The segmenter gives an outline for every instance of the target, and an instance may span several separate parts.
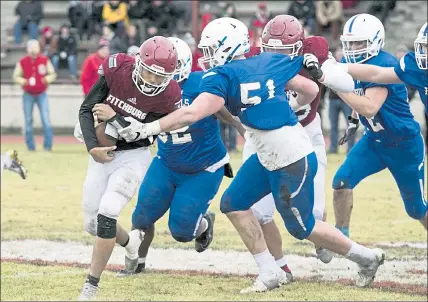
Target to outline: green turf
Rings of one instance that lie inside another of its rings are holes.
[[[329,284],[314,282],[298,281],[267,293],[244,295],[239,295],[239,290],[250,285],[252,281],[248,278],[236,277],[193,276],[181,274],[152,273],[126,278],[116,278],[114,272],[105,272],[100,287],[98,299],[114,301],[135,300],[190,301],[261,300],[268,301],[305,300],[318,301],[322,300],[377,301],[423,301],[424,297],[420,295],[413,295],[383,291],[378,289],[359,289],[354,287],[337,284]],[[79,294],[87,272],[86,270],[78,268],[55,266],[41,266],[11,263],[1,263],[1,300],[55,300],[59,301],[70,300],[76,300]]]
[[[2,240],[25,239],[73,240],[90,243],[93,239],[83,231],[83,216],[81,208],[81,195],[88,159],[85,147],[81,145],[56,145],[53,153],[41,152],[28,152],[23,145],[2,144],[2,151],[12,148],[17,149],[28,170],[28,179],[24,181],[17,175],[5,171],[2,178],[1,203],[1,230]],[[407,242],[426,242],[426,233],[418,222],[407,216],[397,188],[391,175],[386,170],[363,181],[355,190],[353,215],[351,221],[351,237],[356,241],[366,243],[406,241]],[[219,210],[219,198],[230,182],[229,178],[224,178],[221,188],[210,209],[216,212],[215,239],[212,245],[213,249],[225,249],[244,250],[244,246],[230,222]],[[329,223],[334,223],[331,182],[335,172],[343,161],[344,155],[329,156],[326,180],[326,196]],[[163,217],[156,225],[156,235],[153,246],[158,247],[173,247],[192,248],[193,244],[179,244],[172,239],[168,230],[167,217]],[[280,226],[286,252],[307,253],[313,249],[311,244],[293,239],[286,231],[278,214],[276,220]],[[426,249],[391,249],[388,257],[407,255],[426,256]],[[135,197],[121,215],[119,221],[126,228],[130,227],[130,217],[136,201]],[[241,154],[233,154],[232,164],[236,172],[241,164]]]

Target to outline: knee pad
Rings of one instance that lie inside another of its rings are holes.
[[[85,213],[84,216],[84,228],[86,232],[93,236],[96,236],[97,234],[97,216],[95,215],[89,215]]]
[[[97,219],[98,224],[97,227],[97,236],[104,239],[112,239],[116,237],[117,221],[116,219],[110,218],[105,216],[101,214],[98,214]]]

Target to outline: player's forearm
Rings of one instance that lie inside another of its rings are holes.
[[[370,99],[365,96],[360,96],[354,93],[338,93],[338,96],[354,110],[355,112],[368,118],[371,118],[376,115],[379,109]]]
[[[101,103],[107,98],[109,90],[106,81],[104,77],[100,76],[96,83],[89,92],[81,106],[79,112],[79,121],[81,126],[82,132],[87,149],[89,151],[93,148],[98,146],[98,143],[95,131],[94,124],[94,119],[92,110],[96,103]]]
[[[344,69],[352,76],[354,80],[358,80],[366,82],[379,83],[383,83],[387,84],[392,83],[402,83],[395,72],[393,67],[388,68],[367,64],[341,64]]]

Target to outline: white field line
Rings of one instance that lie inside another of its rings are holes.
[[[257,269],[253,257],[247,252],[208,250],[200,254],[192,250],[170,249],[151,249],[148,257],[147,268],[161,270],[192,270],[204,272],[232,274],[239,275],[257,274]],[[1,259],[13,259],[34,260],[38,259],[46,261],[73,262],[89,264],[93,247],[74,242],[57,242],[42,240],[24,240],[20,241],[2,241],[1,246]],[[342,278],[347,279],[354,279],[357,274],[357,265],[343,258],[334,258],[330,264],[324,264],[315,258],[296,255],[287,255],[287,259],[295,277],[300,278],[316,277],[321,280],[332,281]],[[395,260],[387,261],[380,268],[376,277],[376,281],[388,281],[427,286],[427,259],[419,260]],[[124,265],[124,249],[117,245],[108,264]],[[412,273],[412,271],[423,271],[425,273]]]

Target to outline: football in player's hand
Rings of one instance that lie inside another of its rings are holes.
[[[110,125],[109,125],[105,122],[100,122],[95,128],[95,130],[99,146],[102,147],[106,147],[115,146],[117,142],[117,139],[118,135],[117,130],[114,126]],[[107,132],[106,134],[106,127],[108,127]]]

